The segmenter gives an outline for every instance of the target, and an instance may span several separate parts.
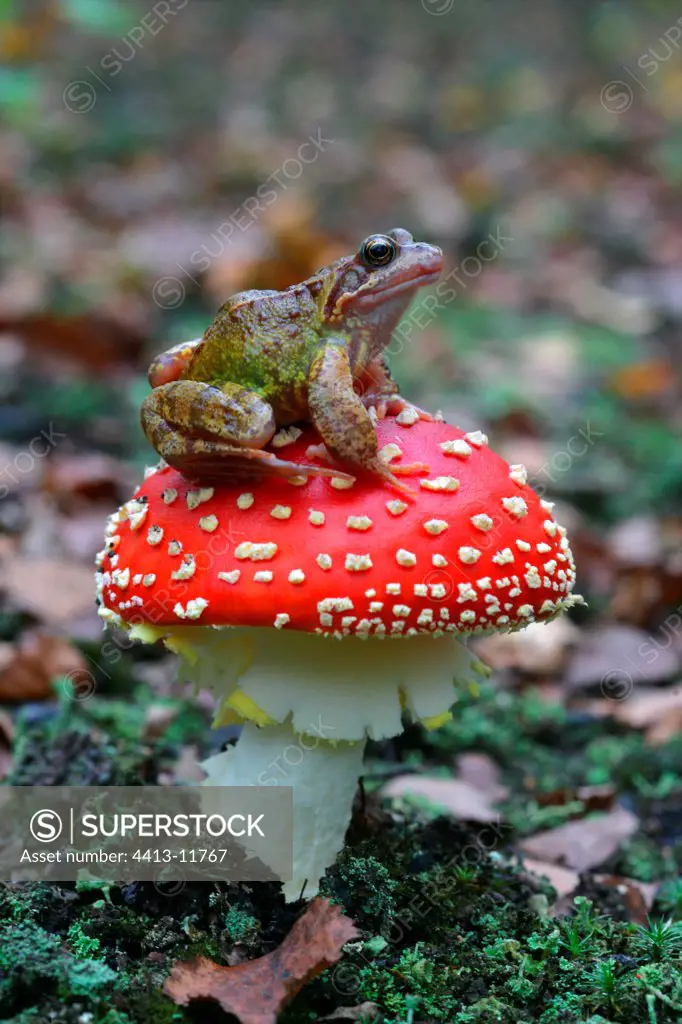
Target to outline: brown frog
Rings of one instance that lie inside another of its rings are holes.
[[[310,420],[320,433],[330,462],[377,475],[405,491],[395,475],[424,470],[422,465],[387,466],[379,456],[373,418],[396,413],[411,405],[401,398],[387,368],[384,351],[394,330],[417,290],[436,281],[442,269],[442,250],[426,243],[416,242],[408,231],[398,228],[366,238],[356,253],[338,260],[304,281],[281,291],[244,291],[232,297],[222,307],[202,338],[175,346],[156,358],[148,371],[152,391],[143,402],[141,417],[145,434],[160,456],[188,477],[206,481],[272,472],[288,476],[305,474],[344,475],[334,468],[291,463],[264,448],[279,427]],[[431,418],[426,412],[415,410],[421,419]]]

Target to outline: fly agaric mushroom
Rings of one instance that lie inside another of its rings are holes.
[[[162,640],[182,657],[184,670],[197,686],[211,688],[220,702],[214,725],[244,722],[237,745],[205,762],[209,785],[291,785],[294,799],[294,879],[284,887],[287,899],[317,893],[318,881],[342,847],[368,736],[377,741],[400,733],[403,710],[432,729],[450,718],[455,688],[480,668],[461,641],[472,634],[519,629],[533,621],[548,621],[573,603],[574,565],[565,530],[554,521],[551,504],[541,500],[528,485],[524,466],[510,465],[488,448],[486,436],[403,414],[376,423],[384,460],[427,463],[413,500],[403,500],[376,479],[296,478],[270,477],[212,488],[194,485],[167,465],[152,469],[133,498],[110,518],[104,550],[98,556],[100,616],[144,641]],[[315,459],[315,432],[291,427],[273,440],[299,463]]]

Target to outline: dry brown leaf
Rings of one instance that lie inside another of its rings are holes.
[[[0,700],[22,701],[33,700],[44,700],[53,695],[51,681],[59,676],[69,676],[76,684],[81,673],[89,677],[84,656],[65,639],[42,633],[25,633],[17,644],[0,644]]]
[[[319,1022],[334,1021],[356,1021],[360,1020],[367,1021],[371,1020],[378,1015],[378,1008],[377,1004],[370,1001],[366,1001],[361,1004],[351,1007],[337,1007],[331,1014],[317,1019]]]
[[[57,454],[47,462],[43,483],[45,490],[57,498],[62,508],[68,509],[77,504],[77,500],[116,502],[119,496],[119,488],[122,487],[124,474],[122,464],[111,456],[98,452],[81,452],[72,454]]]
[[[214,1000],[228,1013],[235,1015],[244,1024],[274,1024],[282,1008],[289,1003],[303,986],[339,959],[344,944],[359,935],[352,921],[326,899],[316,898],[294,925],[289,934],[278,948],[263,957],[232,967],[221,966],[204,957],[175,965],[165,983],[164,990],[178,1005],[186,1005],[193,999]]]
[[[678,688],[661,690],[650,689],[637,690],[627,700],[619,701],[600,699],[580,702],[574,706],[595,717],[614,717],[632,728],[646,730],[645,735],[646,741],[653,745],[664,744],[682,732],[682,690]]]
[[[614,525],[610,530],[606,540],[607,547],[619,565],[627,567],[639,566],[650,567],[659,563],[663,553],[663,542],[660,522],[654,515],[630,518]]]
[[[88,506],[88,510],[70,516],[62,515],[57,520],[57,528],[61,554],[67,557],[73,557],[90,567],[94,564],[95,556],[102,546],[103,531],[102,524],[106,522],[107,518],[111,511],[112,503],[105,505],[99,505]]]
[[[623,398],[633,401],[639,401],[657,397],[669,391],[673,385],[675,375],[669,363],[660,359],[653,359],[646,362],[635,363],[619,368],[613,375],[611,382],[613,390]]]
[[[653,746],[663,745],[682,733],[682,706],[680,706],[671,711],[662,719],[653,725],[646,731],[645,736],[646,741]]]
[[[90,678],[84,656],[64,638],[40,633],[33,632],[24,634],[18,644],[0,644],[0,701],[20,702],[48,699],[53,696],[52,681],[59,676],[68,676],[77,685],[81,673],[86,677]]]
[[[504,799],[509,793],[509,788],[501,784],[500,777],[500,768],[492,758],[487,754],[475,752],[465,752],[458,757],[456,763],[456,776],[460,781],[472,786],[486,796],[494,803]]]
[[[573,690],[594,686],[600,687],[602,694],[616,704],[627,698],[637,684],[662,682],[674,676],[679,668],[679,658],[669,649],[661,648],[655,651],[649,634],[628,625],[607,624],[581,631],[577,650],[568,667],[566,681],[569,688]],[[652,650],[656,656],[651,658]]]
[[[0,780],[6,778],[13,766],[13,756],[12,751],[14,736],[14,724],[10,715],[0,708]]]
[[[631,920],[640,924],[646,924],[647,915],[651,909],[657,892],[659,888],[659,883],[645,883],[635,879],[617,876],[595,875],[593,880],[603,886],[617,890],[618,894],[622,896]]]
[[[493,808],[489,797],[484,792],[467,782],[455,778],[447,779],[405,774],[397,776],[389,781],[381,791],[381,795],[391,797],[412,795],[424,798],[437,807],[444,810],[456,819],[486,823],[497,820],[500,814]]]
[[[574,801],[581,801],[584,806],[583,814],[587,814],[593,811],[603,811],[612,809],[617,793],[615,785],[608,783],[600,785],[573,787],[566,787],[548,792],[542,792],[535,794],[535,799],[540,806],[563,806]]]
[[[38,359],[38,353],[44,353],[85,366],[91,370],[101,370],[115,364],[124,364],[134,362],[142,350],[146,340],[137,329],[115,320],[111,317],[88,313],[69,316],[57,316],[40,312],[24,316],[0,318],[0,330],[8,330],[20,337],[34,357]]]
[[[621,567],[611,588],[612,594],[611,602],[606,610],[609,616],[648,630],[651,623],[661,623],[660,643],[656,642],[658,630],[654,630],[654,636],[647,633],[646,639],[648,652],[653,646],[660,652],[670,645],[665,620],[671,608],[677,608],[682,602],[682,574],[678,560],[679,552],[673,551],[664,556],[665,563],[646,566]],[[673,639],[676,631],[672,629]]]
[[[662,723],[671,715],[675,715],[682,712],[682,687],[677,687],[670,689],[661,690],[647,689],[637,689],[629,699],[618,704],[612,713],[615,718],[634,729],[648,729]]]
[[[477,651],[485,662],[495,669],[501,670],[514,668],[526,673],[536,675],[555,675],[562,671],[568,659],[571,649],[577,645],[579,637],[579,630],[566,616],[547,623],[531,623],[524,630],[507,634],[493,634],[480,640],[477,645]]]
[[[533,874],[542,877],[546,877],[557,893],[558,897],[568,896],[578,888],[580,878],[577,872],[559,865],[524,856],[524,868]]]
[[[590,816],[576,821],[572,821],[557,828],[544,831],[521,841],[519,845],[524,852],[540,860],[563,864],[579,872],[586,871],[603,863],[616,851],[622,842],[634,834],[638,826],[638,818],[625,808],[619,807],[606,814]]]
[[[47,559],[31,559],[18,556],[7,558],[0,567],[0,588],[5,590],[13,606],[28,612],[47,623],[68,626],[71,619],[92,609],[94,602],[94,586],[92,569],[72,562]]]

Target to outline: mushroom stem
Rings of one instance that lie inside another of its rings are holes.
[[[418,635],[408,641],[348,636],[339,641],[291,630],[254,627],[225,629],[185,626],[163,633],[167,647],[183,656],[183,674],[199,688],[210,688],[219,700],[214,726],[243,721],[244,728],[235,747],[204,762],[208,786],[281,785],[293,788],[294,822],[293,880],[285,886],[285,899],[297,900],[306,881],[306,898],[317,893],[319,880],[343,846],[367,737],[379,740],[400,734],[403,710],[431,729],[451,718],[449,709],[456,695],[453,680],[460,686],[473,683],[483,669],[453,632]],[[154,627],[133,628],[136,636],[150,640],[157,633]],[[339,617],[345,613],[347,598],[333,598]]]
[[[362,764],[365,742],[328,742],[320,737],[295,734],[289,724],[261,728],[248,721],[244,726],[236,746],[207,760],[203,765],[208,774],[205,785],[212,786],[278,785],[292,787],[294,819],[293,840],[293,878],[283,885],[286,901],[298,900],[303,890],[307,899],[318,893],[320,879],[342,849]]]

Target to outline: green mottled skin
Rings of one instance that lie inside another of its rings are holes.
[[[149,441],[165,460],[190,477],[206,480],[273,472],[285,475],[339,473],[329,467],[297,465],[263,450],[278,428],[300,421],[312,421],[324,441],[329,457],[357,470],[373,472],[400,486],[378,456],[375,430],[368,410],[397,412],[408,404],[398,396],[382,354],[417,288],[434,281],[441,269],[441,250],[413,240],[407,231],[396,229],[388,236],[394,243],[395,255],[385,266],[370,266],[362,246],[358,253],[335,262],[307,280],[282,291],[246,291],[233,296],[221,308],[203,338],[176,346],[159,356],[150,366],[149,377],[153,389],[142,406],[142,424]],[[400,473],[424,468],[402,466]]]
[[[321,341],[318,307],[305,283],[281,292],[254,291],[239,293],[222,306],[182,378],[200,381],[232,381],[256,392],[271,405],[278,426],[307,418],[307,384],[310,365]]]

